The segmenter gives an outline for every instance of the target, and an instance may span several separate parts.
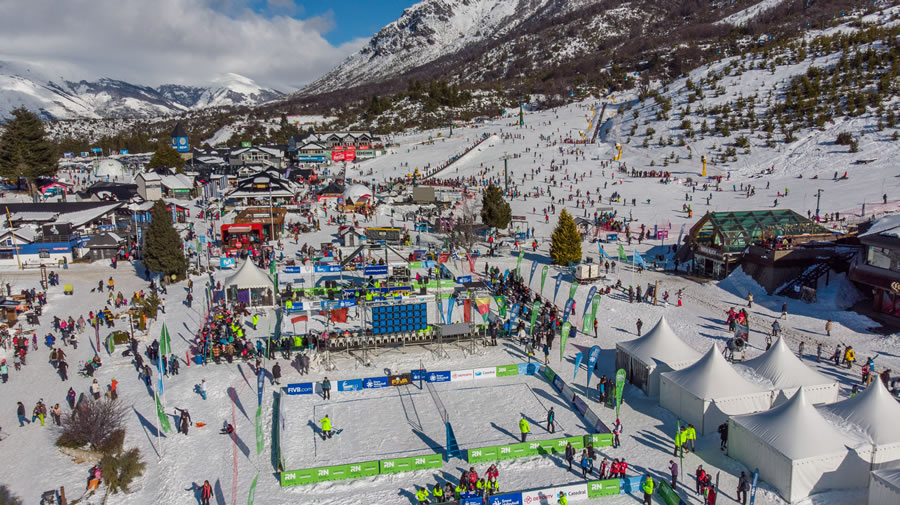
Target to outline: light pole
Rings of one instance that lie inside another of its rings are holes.
[[[513,157],[505,152],[501,158],[504,162],[504,185],[505,183],[504,193],[507,198],[509,197],[508,172],[508,159]]]
[[[819,221],[820,207],[820,199],[821,193],[825,190],[821,189],[817,189],[817,199],[816,210],[815,214],[817,223]]]

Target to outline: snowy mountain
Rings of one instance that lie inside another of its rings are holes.
[[[156,88],[138,85],[118,80],[104,78],[93,81],[72,82],[61,76],[50,76],[23,65],[0,61],[0,118],[6,118],[12,109],[23,106],[37,113],[44,119],[147,118],[211,107],[243,105],[250,106],[273,101],[283,96],[280,92],[260,87],[250,79],[236,74],[228,74],[213,80],[213,85],[208,87],[173,85],[163,85]]]

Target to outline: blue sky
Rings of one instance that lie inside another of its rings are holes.
[[[416,0],[342,0],[326,1],[296,0],[254,0],[254,10],[263,14],[284,14],[300,19],[312,17],[323,17],[331,20],[333,24],[330,30],[321,34],[332,44],[338,45],[357,38],[369,38],[385,25],[399,18],[404,9],[416,3]]]

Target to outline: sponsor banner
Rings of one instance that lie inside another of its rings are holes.
[[[572,401],[575,396],[575,392],[571,389],[569,385],[564,382],[560,378],[561,386],[560,391],[564,398],[569,401]],[[556,378],[559,379],[559,377]]]
[[[469,276],[460,276],[456,278],[456,283],[462,284],[471,283],[472,281],[472,276],[468,275]]]
[[[498,459],[502,460],[505,459],[512,459],[529,456],[535,456],[539,454],[538,449],[540,448],[536,443],[534,448],[531,443],[525,442],[527,443],[511,444],[512,445],[499,446]]]
[[[552,383],[554,387],[557,391],[561,392],[563,388],[565,385],[564,381],[558,376],[554,375],[552,382]]]
[[[83,158],[85,158],[89,156],[91,154],[87,152],[81,152],[80,155]]]
[[[330,310],[342,308],[352,307],[357,305],[357,299],[344,299],[342,300],[321,300],[320,305],[322,310]]]
[[[496,367],[496,376],[500,377],[507,376],[513,376],[519,374],[519,365],[517,364],[515,365],[504,365]]]
[[[388,274],[388,268],[385,264],[384,266],[366,266],[364,269],[364,275],[369,276],[382,276]]]
[[[592,427],[594,432],[604,434],[610,434],[611,430],[606,426],[592,410],[588,409],[584,416],[588,424]]]
[[[586,441],[592,444],[595,448],[600,447],[613,446],[613,434],[604,433],[602,434],[594,434],[585,436]]]
[[[474,370],[474,380],[491,379],[496,378],[497,372],[497,367],[488,367],[486,368],[479,368]]]
[[[412,369],[410,374],[413,381],[420,381],[425,379],[426,370],[422,369],[414,369],[413,371]]]
[[[581,397],[576,396],[573,402],[576,408],[580,414],[585,415],[588,409],[587,405]]]
[[[452,375],[450,371],[440,371],[436,372],[426,372],[426,381],[432,383],[447,382],[451,382],[451,375]]]
[[[283,487],[300,485],[317,482],[359,478],[377,475],[379,474],[379,461],[370,461],[368,462],[356,463],[345,465],[338,465],[293,471],[281,472],[281,484]]]
[[[518,366],[518,375],[534,375],[540,371],[540,363],[519,363]]]
[[[342,267],[339,265],[314,265],[314,273],[337,273],[342,272]]]
[[[389,376],[389,382],[391,386],[401,386],[410,384],[412,381],[412,377],[411,373],[406,373],[402,374],[393,375]]]
[[[387,459],[379,461],[380,473],[385,474],[399,473],[426,469],[441,468],[443,464],[442,454],[430,454],[426,455],[405,458]]]
[[[312,381],[307,383],[299,383],[289,384],[284,388],[287,395],[304,395],[313,394],[313,389],[314,387]]]
[[[620,484],[619,494],[642,493],[641,486],[641,482],[644,476],[634,476],[620,479]]]
[[[453,382],[471,380],[473,380],[474,376],[474,370],[468,370],[450,371],[450,381]]]
[[[556,376],[555,372],[548,366],[544,366],[546,367],[543,367],[543,372],[544,376],[549,382],[553,383]]]
[[[464,497],[461,495],[460,505],[483,505],[483,497],[474,496]]]
[[[288,274],[297,274],[301,273],[301,270],[299,266],[288,266],[290,267],[285,267],[283,271]]]
[[[678,505],[683,503],[678,495],[665,480],[659,480],[657,483],[657,495],[661,496],[666,505]],[[753,505],[753,501],[751,499],[751,505]]]
[[[337,386],[337,390],[340,392],[359,391],[363,389],[363,383],[362,379],[353,379],[349,380],[342,380],[338,381]]]
[[[488,505],[523,505],[523,500],[522,493],[510,493],[508,494],[488,496]]]
[[[539,490],[522,492],[522,499],[524,504],[549,504],[558,503],[558,496],[560,492],[565,492],[570,503],[579,500],[587,499],[587,485],[583,484],[570,485],[548,488]]]
[[[617,495],[619,494],[620,483],[619,479],[609,479],[605,480],[595,481],[588,482],[588,498],[596,498],[604,496]]]
[[[227,269],[234,268],[235,264],[235,259],[233,258],[228,257],[228,258],[224,257],[220,258],[220,269]]]
[[[495,461],[499,459],[499,454],[500,446],[496,446],[494,447],[489,447],[474,449],[469,449],[467,452],[467,461],[471,464]]]
[[[371,389],[384,388],[389,386],[389,377],[375,377],[373,378],[369,378],[363,379],[363,389]]]

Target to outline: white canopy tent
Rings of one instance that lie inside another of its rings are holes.
[[[839,427],[846,431],[848,422],[863,433],[871,445],[872,453],[870,461],[873,469],[884,468],[900,468],[900,418],[900,404],[890,394],[880,380],[876,378],[871,385],[854,397],[833,404],[818,406],[819,411],[828,419],[835,421]]]
[[[643,336],[633,340],[616,343],[616,369],[625,369],[628,382],[642,389],[648,396],[659,396],[660,373],[681,369],[696,361],[701,355],[676,335],[663,316],[652,329]]]
[[[701,359],[683,370],[663,373],[660,380],[660,405],[687,422],[693,424],[699,433],[706,434],[714,431],[731,416],[767,410],[771,407],[772,393],[765,388],[746,379],[724,359],[717,347],[713,345]]]
[[[871,472],[870,476],[868,498],[868,505],[897,505],[900,501],[900,470],[896,469],[894,470],[879,470]]]
[[[253,262],[248,259],[239,267],[237,271],[224,281],[228,301],[244,303],[250,305],[270,306],[274,305],[273,286],[273,281],[270,276],[257,267]]]
[[[839,390],[837,382],[812,369],[807,366],[789,350],[783,338],[778,338],[768,351],[757,357],[736,365],[739,371],[744,366],[753,376],[763,378],[770,382],[773,389],[778,391],[774,406],[780,405],[793,395],[802,386],[805,391],[807,399],[814,404],[835,402],[838,398]]]
[[[764,412],[733,417],[729,420],[728,443],[728,455],[752,469],[758,467],[761,478],[773,486],[786,501],[792,502],[821,491],[854,487],[865,487],[868,481],[869,464],[866,459],[869,451],[861,441],[846,434],[827,421],[806,399],[805,388],[802,388],[783,405]],[[856,452],[855,447],[861,447],[862,453]]]

